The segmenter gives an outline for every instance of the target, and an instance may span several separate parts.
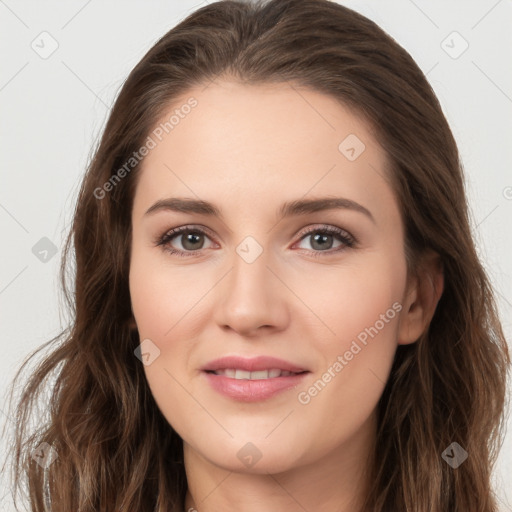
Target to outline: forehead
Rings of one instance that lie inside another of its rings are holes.
[[[221,81],[190,89],[187,93],[173,103],[157,123],[166,133],[161,133],[170,146],[185,143],[188,150],[198,149],[201,142],[201,150],[208,151],[209,156],[220,152],[224,158],[228,147],[230,158],[243,157],[256,153],[262,156],[271,152],[272,159],[285,155],[288,160],[292,152],[298,156],[304,153],[310,154],[313,146],[324,149],[330,146],[337,156],[339,143],[349,134],[357,135],[366,145],[375,146],[369,125],[346,105],[342,104],[333,97],[288,82],[284,83],[249,85],[233,82]],[[186,108],[187,100],[192,97],[197,105],[192,109]],[[178,118],[174,114],[181,110],[188,110]],[[173,117],[172,127],[164,124]]]
[[[289,83],[249,85],[227,81],[217,81],[205,86],[192,88],[180,98],[174,101],[162,115],[151,134],[156,146],[143,159],[140,178],[137,189],[148,200],[156,200],[166,193],[210,200],[214,202],[241,202],[249,207],[259,201],[260,208],[273,199],[292,200],[305,195],[341,194],[354,200],[369,203],[379,198],[384,208],[392,193],[386,177],[387,156],[374,138],[371,127],[353,111],[330,96]]]

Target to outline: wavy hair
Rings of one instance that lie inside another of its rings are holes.
[[[378,427],[375,451],[369,469],[372,484],[363,510],[377,512],[496,512],[497,504],[490,477],[502,440],[510,359],[491,284],[476,253],[465,192],[464,173],[456,143],[438,100],[421,69],[401,46],[372,21],[350,9],[328,0],[278,0],[253,2],[218,0],[195,11],[159,39],[130,73],[116,99],[103,132],[91,158],[79,192],[71,228],[64,249],[60,276],[72,321],[67,329],[32,353],[17,372],[12,389],[31,360],[44,349],[49,350],[31,371],[12,414],[16,421],[12,469],[14,495],[25,482],[31,511],[76,512],[182,512],[187,485],[181,439],[161,414],[146,382],[143,366],[133,353],[140,342],[131,311],[128,277],[131,240],[131,211],[140,165],[136,166],[101,199],[98,192],[142,145],[169,105],[192,87],[224,77],[244,83],[292,83],[329,95],[367,120],[389,159],[391,180],[405,227],[405,245],[408,273],[419,272],[423,255],[432,250],[440,255],[444,271],[444,290],[427,330],[414,344],[398,347],[389,380],[378,405]],[[466,461],[455,470],[444,461],[440,454],[455,441],[470,454]],[[58,457],[48,466],[38,465],[34,452],[43,442],[54,449]],[[43,391],[51,379],[51,393],[44,399],[46,418],[30,426]],[[71,260],[75,264],[72,272],[66,271]]]

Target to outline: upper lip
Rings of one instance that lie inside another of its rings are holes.
[[[206,371],[213,371],[225,369],[238,369],[252,372],[253,371],[258,371],[274,369],[279,369],[284,371],[288,371],[296,373],[307,371],[306,369],[281,359],[268,356],[262,356],[247,358],[240,356],[225,356],[211,361],[202,367],[201,370]]]

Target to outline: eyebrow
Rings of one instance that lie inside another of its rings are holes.
[[[307,199],[300,199],[283,203],[278,211],[279,218],[303,215],[320,211],[342,209],[346,209],[356,211],[366,215],[375,225],[376,221],[372,214],[368,209],[356,202],[349,199],[336,197],[323,197],[325,198]],[[167,198],[156,201],[145,213],[146,215],[165,210],[186,213],[192,213],[218,217],[222,219],[222,214],[220,209],[212,203],[201,200],[186,198]]]

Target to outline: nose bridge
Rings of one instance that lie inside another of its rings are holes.
[[[232,258],[232,270],[228,279],[231,293],[231,296],[237,295],[238,300],[243,301],[247,299],[254,300],[261,298],[269,292],[273,287],[273,283],[270,282],[274,277],[267,267],[271,261],[269,249],[263,247],[263,243],[258,242],[255,237],[248,235],[235,248],[235,253]]]
[[[284,303],[283,290],[279,290],[279,281],[268,267],[271,267],[271,253],[253,236],[247,236],[236,246],[230,262],[231,271],[226,277],[222,292],[222,297],[219,303],[217,320],[219,324],[228,325],[238,331],[251,331],[261,326],[276,326],[282,324],[286,319],[286,309]]]

